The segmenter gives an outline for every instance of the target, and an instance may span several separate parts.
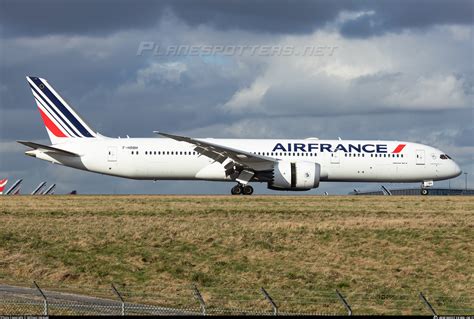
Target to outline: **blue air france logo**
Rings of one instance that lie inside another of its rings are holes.
[[[388,153],[387,147],[388,148],[387,144],[336,144],[336,145],[324,143],[289,143],[287,144],[277,143],[271,152],[281,151],[282,152],[313,152],[317,151],[322,152],[336,152],[340,151],[346,153],[354,152],[377,153]],[[400,153],[404,148],[407,144],[399,144],[391,153]]]

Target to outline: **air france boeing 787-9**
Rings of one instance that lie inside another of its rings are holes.
[[[44,145],[33,142],[17,141],[31,148],[26,154],[49,162],[96,173],[141,180],[196,180],[237,182],[230,193],[249,195],[253,193],[252,182],[266,183],[269,189],[285,191],[303,191],[318,187],[321,182],[422,182],[421,193],[427,194],[434,181],[452,178],[461,175],[460,167],[444,152],[429,146],[411,142],[372,140],[320,140],[316,138],[300,139],[235,139],[195,138],[156,132],[165,138],[110,138],[95,132],[44,78],[27,77],[37,106],[51,141],[51,145]]]

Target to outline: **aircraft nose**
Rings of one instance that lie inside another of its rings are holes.
[[[462,171],[458,164],[453,161],[453,177],[457,177],[457,176],[461,175]]]

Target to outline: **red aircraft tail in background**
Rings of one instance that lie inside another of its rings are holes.
[[[8,179],[3,179],[1,180],[0,181],[0,195],[3,194],[4,189],[8,181]]]

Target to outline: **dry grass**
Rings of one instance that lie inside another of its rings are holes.
[[[0,282],[30,284],[33,279],[49,287],[69,287],[94,296],[105,292],[110,282],[119,283],[130,300],[154,302],[165,305],[195,305],[188,287],[191,282],[196,282],[211,307],[268,307],[257,290],[263,285],[281,306],[282,311],[344,312],[334,293],[335,288],[341,290],[352,304],[355,313],[427,314],[416,293],[423,291],[441,313],[472,313],[474,282],[474,199],[470,197],[452,197],[272,196],[235,197],[227,196],[48,196],[42,197],[18,196],[0,197]]]

